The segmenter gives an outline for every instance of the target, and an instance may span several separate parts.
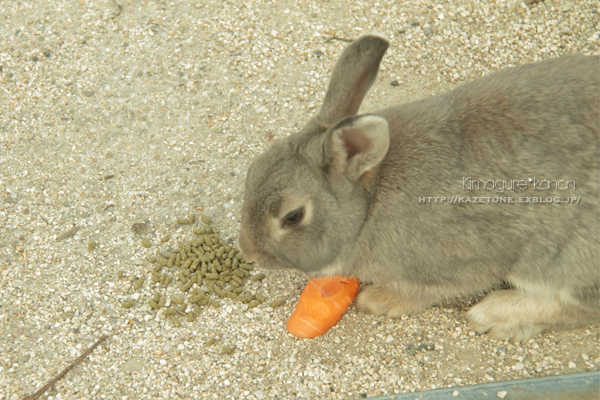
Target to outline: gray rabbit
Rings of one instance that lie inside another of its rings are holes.
[[[375,79],[390,40],[382,34],[368,34],[348,45],[336,66],[320,112],[297,133],[276,142],[252,163],[247,174],[239,244],[245,258],[265,268],[285,268],[355,276],[366,285],[356,298],[360,310],[392,317],[418,313],[445,299],[497,289],[508,281],[511,290],[493,290],[467,313],[470,327],[479,333],[488,332],[492,337],[524,340],[545,330],[570,329],[600,320],[599,105],[600,57],[571,55],[503,70],[463,85],[446,94],[382,110],[374,114],[356,115],[363,99]]]

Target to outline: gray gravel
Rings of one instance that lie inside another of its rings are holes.
[[[521,1],[406,2],[370,1],[343,2],[267,1],[85,1],[0,1],[0,399],[19,399],[41,387],[105,333],[111,337],[43,397],[50,399],[135,399],[212,398],[216,399],[319,398],[346,399],[592,370],[599,368],[598,324],[569,332],[543,334],[523,344],[495,341],[467,330],[463,313],[477,299],[465,299],[435,307],[418,316],[393,320],[358,313],[353,307],[327,335],[311,340],[293,338],[284,327],[308,278],[293,271],[262,271],[268,276],[250,290],[287,303],[273,310],[265,304],[251,310],[237,302],[223,299],[221,309],[205,307],[193,324],[182,318],[176,329],[149,309],[146,302],[157,289],[148,278],[141,289],[134,292],[131,277],[149,273],[148,257],[194,237],[190,226],[179,226],[174,219],[192,213],[209,215],[224,238],[234,241],[239,224],[244,176],[251,159],[276,139],[294,132],[317,111],[337,57],[350,39],[375,28],[393,38],[378,79],[363,105],[362,112],[447,91],[463,82],[499,69],[568,53],[599,54],[600,2],[549,0],[528,6]],[[137,222],[147,222],[149,231],[135,234],[130,227]],[[125,299],[135,299],[134,307],[125,310],[119,306]],[[142,237],[154,242],[150,250],[139,245]],[[68,238],[56,240],[75,226],[80,229]],[[91,239],[99,244],[92,252],[87,249]],[[117,271],[125,271],[128,279],[118,280]],[[170,242],[159,243],[164,234],[171,234]],[[177,293],[175,283],[162,292]]]

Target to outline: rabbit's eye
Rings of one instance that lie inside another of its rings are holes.
[[[283,218],[282,223],[283,226],[291,226],[296,225],[301,222],[304,216],[304,207],[295,210],[289,213]]]

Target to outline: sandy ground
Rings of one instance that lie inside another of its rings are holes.
[[[550,0],[529,6],[520,1],[389,2],[385,1],[114,1],[16,1],[0,0],[0,399],[18,400],[38,389],[105,333],[109,338],[43,396],[49,399],[85,399],[207,398],[224,399],[311,398],[351,399],[429,389],[597,370],[599,365],[598,324],[569,332],[549,332],[522,344],[491,340],[467,330],[463,313],[478,299],[464,299],[432,308],[421,315],[394,320],[362,314],[352,307],[332,331],[314,340],[293,338],[284,327],[308,278],[296,272],[252,270],[267,275],[262,281],[244,283],[245,293],[267,297],[267,301],[255,308],[233,299],[220,299],[220,308],[203,306],[195,311],[177,279],[169,285],[152,282],[150,257],[178,248],[178,244],[198,237],[192,231],[201,227],[200,214],[210,216],[225,245],[234,245],[240,217],[245,173],[252,158],[273,141],[295,131],[317,111],[335,63],[346,42],[376,28],[393,38],[378,78],[362,107],[363,112],[440,93],[494,70],[569,53],[599,54],[599,2]],[[172,320],[153,310],[147,302],[155,296],[183,296],[187,306]],[[194,226],[176,223],[191,213],[197,216]],[[271,300],[285,300],[283,307],[269,307]],[[147,276],[141,288],[134,289],[139,276]],[[142,238],[150,241],[151,248],[142,247]],[[132,308],[122,308],[125,301],[133,301]]]

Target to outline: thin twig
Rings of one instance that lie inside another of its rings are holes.
[[[346,42],[350,43],[353,42],[353,39],[349,39],[341,37],[336,36],[338,35],[333,35],[332,33],[331,37],[325,40],[324,43],[327,43],[333,40],[337,40]]]
[[[24,398],[23,400],[34,400],[38,398],[47,390],[66,375],[67,372],[69,371],[79,363],[85,358],[100,344],[107,339],[108,335],[104,335],[97,341],[77,359],[63,370],[61,373],[50,381],[44,386],[36,392],[29,396]]]
[[[75,227],[60,235],[56,240],[56,241],[60,241],[65,239],[74,234],[80,229],[79,227]]]

